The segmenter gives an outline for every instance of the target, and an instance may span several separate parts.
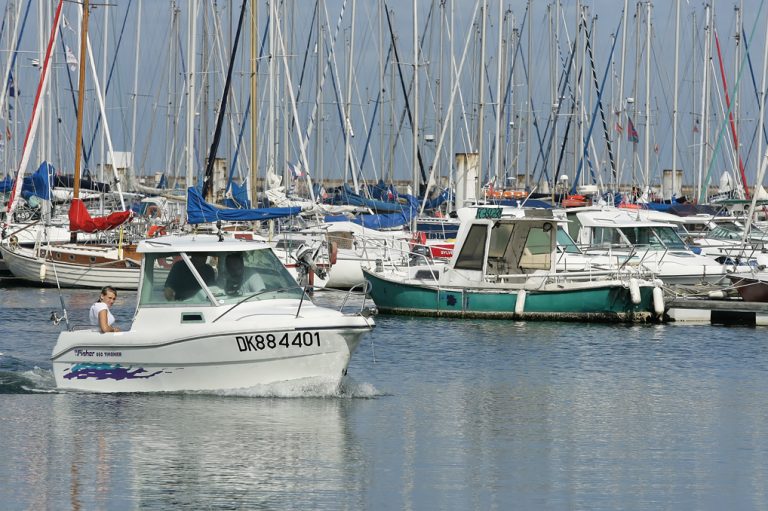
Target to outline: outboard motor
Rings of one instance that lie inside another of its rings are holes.
[[[322,268],[318,266],[316,260],[323,245],[320,245],[316,248],[306,245],[301,245],[293,256],[297,263],[298,282],[303,287],[309,286],[310,291],[314,283],[314,274],[322,279],[326,278],[327,272]]]

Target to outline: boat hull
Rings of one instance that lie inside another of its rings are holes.
[[[768,302],[768,282],[758,278],[753,278],[737,275],[733,275],[729,277],[740,296],[746,302]]]
[[[370,327],[327,329],[318,328],[219,332],[187,337],[165,338],[154,343],[145,334],[130,331],[114,334],[103,334],[92,331],[62,332],[52,359],[56,384],[59,389],[95,392],[153,392],[212,391],[246,388],[286,381],[316,379],[326,383],[339,384],[362,334]]]
[[[640,286],[640,301],[636,304],[632,301],[630,289],[616,283],[596,285],[577,289],[550,291],[525,291],[524,297],[518,297],[523,290],[451,288],[388,279],[364,269],[367,280],[372,284],[370,294],[380,312],[386,313],[425,316],[471,318],[556,320],[618,322],[642,322],[655,320],[653,301],[653,286]]]
[[[99,289],[108,284],[118,289],[131,290],[136,290],[139,284],[140,268],[136,265],[116,262],[108,265],[92,264],[76,264],[65,261],[55,262],[36,256],[33,249],[19,246],[11,250],[7,245],[3,244],[0,248],[0,252],[9,272],[17,278],[37,284],[66,287],[86,287]],[[44,264],[45,270],[40,269]]]

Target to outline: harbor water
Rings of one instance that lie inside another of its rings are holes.
[[[59,290],[19,286],[7,280],[0,285],[0,504],[1,509],[334,509],[590,509],[768,509],[768,334],[765,327],[690,325],[621,325],[440,319],[378,316],[376,329],[358,347],[341,390],[298,384],[269,386],[225,393],[135,394],[110,395],[56,392],[49,355],[62,326],[50,323],[51,311],[61,312]],[[83,324],[97,291],[65,290],[61,293],[73,324]],[[130,325],[136,293],[120,292],[113,310],[121,328]],[[338,304],[338,299],[319,291],[317,301]]]

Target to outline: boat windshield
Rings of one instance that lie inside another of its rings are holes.
[[[620,229],[632,245],[645,248],[675,250],[687,250],[686,245],[672,227],[662,226],[657,226],[651,227],[646,226],[642,227],[625,227]]]
[[[575,243],[570,235],[566,232],[564,228],[558,225],[557,232],[557,247],[559,252],[562,252],[574,254],[578,254],[582,253],[581,249]]]
[[[142,287],[140,293],[140,306],[166,306],[178,304],[211,305],[211,301],[201,282],[216,300],[216,305],[236,303],[250,296],[255,300],[267,300],[277,298],[301,298],[302,290],[273,252],[268,249],[231,252],[227,251],[202,253],[194,252],[187,253],[192,264],[188,266],[179,253],[145,253]]]

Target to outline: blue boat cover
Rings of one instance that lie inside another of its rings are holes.
[[[24,177],[21,192],[21,196],[26,200],[33,196],[49,201],[51,200],[51,184],[55,170],[47,161],[43,161],[38,169],[30,176]]]
[[[231,208],[250,209],[251,205],[245,186],[238,185],[235,181],[230,182],[230,190],[231,198],[224,199],[224,205]]]
[[[12,189],[14,180],[12,179],[10,175],[8,175],[1,181],[0,182],[0,193],[8,193]]]
[[[194,187],[189,187],[187,197],[187,219],[189,224],[198,224],[202,223],[215,222],[219,220],[228,221],[259,221],[286,217],[299,214],[301,211],[301,207],[280,208],[238,209],[219,209],[205,202],[200,191]]]

